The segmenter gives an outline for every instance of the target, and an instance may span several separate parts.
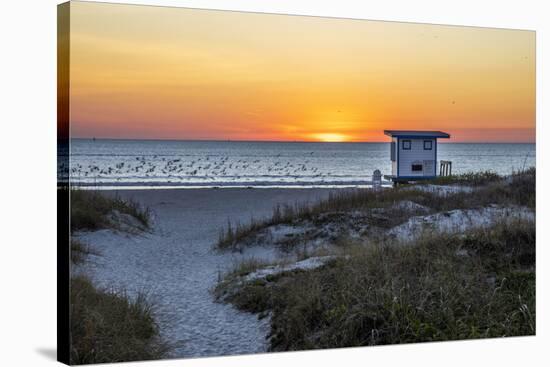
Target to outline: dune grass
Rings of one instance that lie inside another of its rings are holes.
[[[242,240],[267,227],[279,224],[290,224],[306,220],[317,220],[321,214],[340,212],[361,211],[367,211],[374,208],[387,208],[401,201],[408,200],[427,207],[433,212],[438,212],[456,209],[465,209],[478,208],[493,204],[508,206],[514,205],[523,206],[535,209],[536,201],[536,171],[534,167],[520,172],[515,173],[507,177],[499,176],[490,172],[472,173],[456,176],[442,177],[429,182],[436,184],[457,184],[475,187],[472,192],[458,192],[442,197],[432,192],[424,191],[421,187],[409,186],[380,190],[364,189],[342,190],[331,193],[328,198],[313,205],[298,203],[291,205],[276,205],[270,218],[264,219],[254,219],[245,224],[228,222],[227,226],[220,231],[217,247],[221,249],[236,249]],[[396,225],[405,220],[408,214],[398,210],[392,210],[391,214],[392,224]]]
[[[106,196],[98,191],[77,189],[71,189],[70,194],[71,216],[71,230],[95,230],[105,228],[111,228],[117,225],[108,217],[115,210],[121,213],[130,215],[135,218],[146,228],[150,226],[150,218],[151,214],[149,208],[142,208],[137,202],[130,200],[124,200],[116,196],[114,197]]]
[[[422,238],[410,246],[397,246],[382,244],[353,248],[353,256],[341,257],[316,270],[286,274],[270,279],[253,281],[233,292],[227,300],[243,311],[272,313],[270,348],[275,351],[360,346],[525,335],[535,335],[535,224],[531,222],[517,222],[511,225],[498,224],[488,229],[474,231],[462,236],[440,235]]]
[[[73,276],[70,281],[70,360],[72,364],[108,363],[139,360],[161,359],[167,357],[172,347],[160,337],[158,326],[155,321],[152,303],[142,293],[131,299],[124,291],[98,289],[86,275]],[[148,209],[143,209],[135,202],[105,196],[98,192],[74,189],[71,192],[71,231],[80,230],[95,230],[103,228],[116,228],[117,224],[108,217],[114,210],[134,216],[144,227],[149,227],[150,215]],[[88,261],[90,255],[102,256],[99,252],[76,238],[70,238],[70,260],[75,265],[81,265]]]
[[[131,299],[124,291],[119,291],[99,289],[93,285],[91,279],[84,275],[71,276],[70,285],[70,364],[110,363],[135,360],[158,359],[165,358],[171,349],[170,345],[159,336],[159,330],[154,318],[153,306],[144,294],[139,294],[135,299]],[[76,265],[85,263],[90,255],[102,256],[89,246],[75,239],[71,239],[71,262]]]
[[[348,239],[342,238],[338,247],[340,256],[315,270],[290,272],[242,283],[240,275],[263,265],[256,263],[239,265],[222,279],[215,290],[217,296],[244,311],[271,315],[270,349],[276,351],[343,347],[529,335],[535,334],[535,249],[536,231],[534,222],[517,221],[497,223],[488,228],[478,229],[459,235],[428,233],[406,246],[399,246],[384,238]],[[482,208],[492,204],[503,206],[526,206],[534,210],[536,205],[536,170],[530,169],[505,177],[488,173],[474,174],[436,180],[431,184],[456,184],[474,187],[471,192],[457,192],[442,196],[418,186],[407,186],[386,190],[343,190],[316,204],[276,207],[271,218],[238,226],[220,234],[219,248],[236,248],[245,237],[274,224],[297,224],[305,220],[317,225],[328,215],[333,221],[352,212],[372,213],[372,209],[382,208],[393,217],[390,226],[412,214],[393,205],[406,200],[422,205],[431,213],[460,209]],[[371,223],[383,229],[389,223]]]
[[[451,185],[456,185],[481,186],[500,181],[506,178],[492,171],[488,170],[489,171],[475,172],[471,172],[446,176],[439,176],[432,180],[420,182],[422,184]],[[518,178],[534,176],[536,173],[535,167],[531,167],[524,169],[515,171],[510,175],[508,177],[513,180]]]
[[[142,293],[132,300],[126,293],[97,289],[86,276],[76,276],[71,279],[70,308],[70,322],[71,344],[70,359],[72,364],[108,363],[127,361],[159,359],[166,357],[170,349],[169,345],[160,338],[159,330],[154,318],[152,305]]]
[[[485,185],[489,183],[498,181],[502,179],[502,176],[492,171],[484,171],[480,172],[470,172],[462,174],[453,175],[445,176],[438,176],[437,178],[424,182],[428,183],[440,185],[465,184],[472,186],[476,186]]]
[[[92,249],[89,245],[82,242],[77,239],[72,238],[70,242],[70,259],[73,264],[80,264],[84,263],[89,255],[94,255],[98,256],[101,254],[96,250]]]
[[[234,249],[239,242],[254,233],[267,227],[280,224],[290,224],[305,220],[318,220],[320,215],[327,213],[343,212],[357,210],[366,210],[376,208],[386,208],[400,201],[414,199],[417,203],[431,202],[437,199],[434,194],[419,190],[406,190],[398,188],[377,191],[369,189],[363,189],[341,190],[330,193],[328,198],[312,205],[305,203],[299,203],[283,205],[276,205],[270,218],[258,220],[253,218],[246,224],[228,222],[227,226],[220,230],[217,247],[221,249]]]

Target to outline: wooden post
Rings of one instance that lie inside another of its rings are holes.
[[[452,161],[442,161],[444,160],[440,161],[440,176],[448,176],[452,175]]]

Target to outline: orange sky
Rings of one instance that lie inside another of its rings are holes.
[[[73,137],[173,139],[349,141],[387,141],[382,129],[435,129],[450,132],[454,141],[490,141],[535,142],[535,32],[505,30],[245,13],[79,2],[71,2],[70,80],[71,126]]]

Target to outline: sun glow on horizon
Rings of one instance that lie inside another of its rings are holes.
[[[312,134],[311,137],[315,140],[317,140],[323,142],[344,142],[349,141],[349,137],[343,134],[335,133],[318,133],[316,134]]]

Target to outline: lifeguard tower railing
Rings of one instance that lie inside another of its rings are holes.
[[[440,162],[439,175],[442,176],[448,176],[452,175],[452,161],[448,161],[442,160]]]

